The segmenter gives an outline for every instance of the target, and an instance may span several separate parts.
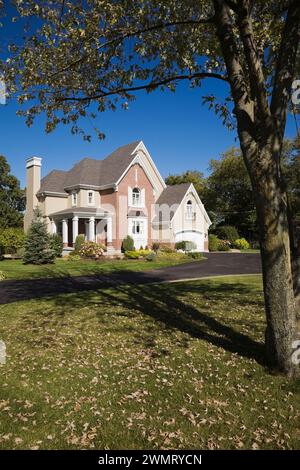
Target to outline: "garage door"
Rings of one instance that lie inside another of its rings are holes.
[[[195,243],[197,247],[195,251],[204,251],[204,234],[200,232],[194,231],[184,231],[177,233],[175,236],[175,242],[184,241],[191,241]]]

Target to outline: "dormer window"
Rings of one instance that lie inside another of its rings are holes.
[[[134,188],[132,191],[132,206],[139,207],[141,206],[141,192],[138,188]]]
[[[88,191],[88,205],[94,205],[94,191]]]
[[[72,206],[77,206],[77,193],[78,192],[74,191],[71,196],[72,198]]]

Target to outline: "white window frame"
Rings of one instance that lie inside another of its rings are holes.
[[[88,206],[92,206],[95,205],[95,192],[92,190],[88,190],[87,193],[87,202]],[[92,198],[90,203],[90,201],[90,194],[92,194]]]
[[[76,207],[78,202],[78,195],[77,191],[73,191],[71,194],[72,202],[72,207]]]
[[[142,219],[132,219],[132,223],[131,227],[132,235],[137,236],[144,236],[145,234],[145,221]],[[139,224],[140,230],[139,228],[139,232],[136,231],[137,225]]]
[[[193,210],[193,204],[191,200],[188,200],[186,203],[186,219],[189,220],[194,220],[195,216],[195,214]]]
[[[141,190],[138,188],[136,187],[132,189],[132,207],[141,207]]]

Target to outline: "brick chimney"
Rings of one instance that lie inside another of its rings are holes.
[[[27,231],[30,225],[33,218],[33,213],[34,209],[38,206],[38,200],[36,195],[40,188],[41,180],[41,158],[35,157],[31,157],[26,160],[26,209],[24,219],[24,230]]]

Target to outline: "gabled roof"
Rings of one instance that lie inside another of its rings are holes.
[[[180,204],[183,198],[191,185],[191,183],[184,183],[180,184],[172,185],[166,187],[162,192],[156,202],[156,204],[162,205],[163,204],[168,204],[166,205],[171,206],[174,204]]]
[[[82,185],[96,187],[116,184],[135,157],[135,150],[140,142],[139,140],[134,142],[120,147],[103,160],[98,160],[90,158],[84,158],[76,164],[68,171],[54,170],[41,180],[41,187],[38,193],[51,192],[64,193],[66,189]]]

